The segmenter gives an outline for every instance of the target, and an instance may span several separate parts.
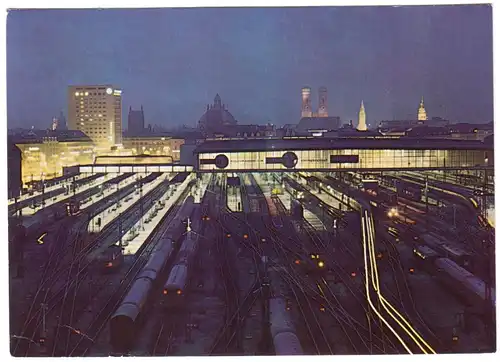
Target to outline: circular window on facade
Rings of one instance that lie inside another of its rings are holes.
[[[297,155],[293,152],[286,152],[282,157],[282,164],[287,168],[294,168],[296,165],[298,161],[298,159]]]
[[[227,167],[229,163],[228,157],[225,155],[217,155],[215,158],[215,164],[217,168],[221,168],[222,169]]]

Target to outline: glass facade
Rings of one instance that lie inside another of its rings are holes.
[[[488,157],[484,150],[461,150],[411,149],[340,149],[336,150],[309,150],[233,152],[199,153],[198,170],[203,171],[222,170],[226,171],[237,170],[309,170],[338,170],[347,169],[351,170],[364,169],[405,169],[458,168],[485,166],[485,161]],[[286,152],[293,152],[297,157],[296,167],[288,168],[280,161]],[[226,168],[218,168],[213,160],[220,155],[225,155],[229,162]],[[337,161],[350,159],[351,163]],[[344,156],[355,156],[345,158]],[[486,161],[490,166],[491,162]]]
[[[80,164],[88,164],[92,163],[95,155],[93,142],[87,141],[81,141],[61,142],[51,139],[46,139],[39,143],[20,143],[16,144],[22,153],[22,157],[21,166],[23,183],[62,176],[63,172],[63,167],[67,167]]]

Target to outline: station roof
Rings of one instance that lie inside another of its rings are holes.
[[[323,139],[315,138],[301,138],[297,139],[264,139],[242,140],[227,140],[207,141],[197,147],[194,152],[199,153],[232,152],[249,152],[283,150],[320,150],[349,149],[394,149],[417,150],[435,149],[444,150],[490,150],[493,148],[491,144],[486,144],[480,141],[472,141],[441,139],[404,139],[406,138],[394,139],[336,138]]]
[[[16,144],[20,144],[41,143],[45,140],[49,139],[53,139],[59,142],[70,142],[81,141],[92,142],[90,138],[86,134],[79,130],[30,130],[9,136],[10,141]]]

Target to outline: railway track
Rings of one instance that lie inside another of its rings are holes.
[[[253,265],[255,272],[255,279],[248,291],[243,297],[234,301],[235,309],[231,311],[227,311],[225,322],[214,341],[209,353],[211,355],[216,355],[226,353],[241,353],[241,331],[245,325],[245,321],[254,305],[262,296],[262,275],[260,266],[260,262],[263,252],[259,245],[260,238],[254,228],[249,224],[246,213],[236,215],[230,211],[226,206],[220,215],[223,219],[217,219],[224,234],[231,233],[229,229],[224,227],[224,225],[242,225],[246,230],[243,235],[247,238],[241,238],[242,230],[238,227],[232,235],[238,237],[243,247],[251,251],[251,256]],[[242,197],[249,198],[248,194],[243,186],[241,190]],[[239,294],[239,288],[236,292]],[[229,259],[228,255],[225,259]]]
[[[85,333],[80,335],[77,342],[73,346],[69,356],[86,356],[91,347],[96,341],[107,322],[127,292],[141,270],[148,261],[151,254],[159,239],[172,220],[180,206],[186,197],[191,186],[188,186],[176,202],[165,216],[165,221],[161,222],[152,232],[148,238],[137,251],[135,259],[133,263],[123,277],[121,282],[117,288],[110,295],[105,302],[103,306],[96,315],[85,330]]]
[[[50,295],[50,290],[61,276],[70,270],[66,268],[61,268],[62,262],[67,248],[75,245],[85,228],[85,224],[80,224],[76,229],[76,235],[72,238],[68,238],[68,231],[67,227],[71,224],[73,218],[68,218],[60,227],[54,244],[51,249],[48,259],[43,268],[43,272],[36,288],[35,294],[29,308],[25,322],[20,333],[21,336],[26,336],[31,340],[37,340],[36,334],[43,335],[39,330],[42,321],[43,309],[54,300],[54,295]],[[13,352],[14,355],[28,355],[33,343],[26,344],[26,340],[20,340],[16,345]]]
[[[63,312],[68,298],[68,294],[73,293],[73,301],[76,301],[77,286],[81,284],[88,274],[88,268],[92,262],[84,260],[89,252],[98,245],[102,239],[97,238],[90,241],[87,245],[83,245],[81,236],[87,231],[88,221],[86,214],[82,214],[76,222],[77,236],[68,243],[63,236],[58,238],[51,252],[49,259],[50,263],[45,268],[40,282],[35,295],[34,302],[31,304],[25,324],[21,332],[21,336],[31,335],[30,341],[36,339],[35,335],[41,324],[43,314],[42,307],[35,308],[36,305],[45,305],[45,314],[47,315],[55,310],[58,304],[62,302],[61,309]],[[114,198],[112,194],[92,207],[88,212],[91,213],[105,207],[108,202]],[[54,287],[63,276],[67,276],[66,282],[49,297],[49,290]],[[26,344],[27,339],[20,339],[16,345],[13,354],[17,354],[20,343]],[[71,330],[64,325],[58,325],[56,332],[56,336],[59,332],[59,326],[65,327],[68,334]],[[29,343],[23,354],[27,355],[32,344],[33,343]],[[63,320],[72,320],[72,318],[63,314]],[[131,213],[139,205],[135,205],[129,209]],[[39,304],[39,295],[44,295],[42,300]],[[28,333],[29,327],[33,329],[33,333]],[[51,352],[55,353],[57,349],[53,348]],[[73,307],[70,314],[73,315]],[[68,224],[72,219],[68,219]],[[101,290],[95,290],[96,293]],[[68,253],[71,248],[72,252]],[[112,227],[112,224],[107,225]]]
[[[316,235],[312,227],[308,222],[303,222],[303,229],[306,233],[306,238],[309,239],[314,250],[321,250],[328,258],[325,263],[332,265],[336,276],[345,286],[353,298],[357,301],[356,305],[362,307],[361,311],[353,305],[348,306],[349,310],[348,312],[336,296],[331,290],[324,278],[317,283],[318,288],[322,285],[322,302],[331,308],[324,308],[333,316],[341,327],[346,337],[354,352],[358,353],[359,348],[356,346],[362,346],[365,353],[370,353],[375,348],[382,351],[380,347],[372,342],[368,345],[365,341],[372,341],[371,332],[365,324],[365,319],[360,317],[368,315],[368,310],[365,306],[364,296],[359,292],[356,291],[356,286],[350,286],[351,281],[344,268],[337,263],[335,256],[322,240],[322,238]],[[293,180],[287,180],[290,185],[294,185],[306,196],[310,198],[317,198],[306,189]],[[356,258],[350,247],[343,243],[343,251],[349,253],[354,262]],[[277,205],[277,210],[284,210],[283,205]],[[340,219],[340,224],[346,226],[344,220]],[[339,217],[338,213],[332,213],[333,217]],[[276,199],[276,205],[282,202]],[[359,314],[358,318],[352,317]],[[330,302],[333,298],[334,303]]]
[[[412,323],[412,325],[418,324],[421,328],[419,328],[421,332],[425,332],[426,340],[430,339],[429,343],[437,349],[439,349],[442,343],[430,326],[426,322],[418,311],[412,295],[412,291],[408,281],[407,273],[402,264],[399,252],[394,244],[386,239],[384,239],[384,243],[386,246],[388,260],[392,271],[392,276],[397,289],[397,296],[401,306]],[[395,295],[393,295],[395,301],[396,300]]]

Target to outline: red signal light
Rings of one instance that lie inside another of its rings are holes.
[[[230,238],[231,236],[232,235],[228,233],[227,235],[226,233],[227,238]]]
[[[354,273],[353,271],[351,274],[352,277],[355,277],[356,275],[355,271]]]
[[[167,295],[168,294],[168,290],[164,289],[163,292],[164,295]]]
[[[177,295],[181,295],[182,294],[182,290],[178,289],[180,290],[177,290]]]
[[[106,267],[112,267],[113,265],[113,263],[112,262],[108,262],[106,265]]]
[[[294,263],[297,265],[301,264],[300,263],[300,260],[297,259],[297,261],[296,259]]]

